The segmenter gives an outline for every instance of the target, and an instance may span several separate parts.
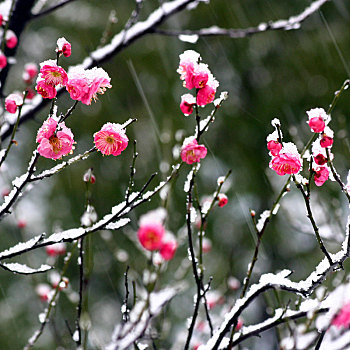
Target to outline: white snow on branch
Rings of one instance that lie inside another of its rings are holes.
[[[175,296],[179,293],[183,286],[179,285],[174,287],[169,287],[157,292],[152,292],[147,299],[147,295],[144,299],[138,301],[130,312],[128,322],[122,325],[117,325],[114,330],[111,343],[106,348],[106,350],[122,350],[127,349],[144,334],[152,318],[158,315],[166,304]]]
[[[48,265],[42,264],[39,268],[35,269],[31,268],[26,265],[17,263],[2,263],[4,264],[0,264],[0,266],[14,273],[21,274],[26,274],[24,275],[39,273],[45,272],[53,268],[52,267]]]
[[[224,338],[225,334],[230,330],[230,328],[238,318],[241,313],[258,295],[271,288],[281,289],[295,293],[304,297],[309,296],[315,289],[326,277],[329,272],[340,265],[349,257],[350,253],[349,228],[350,222],[350,215],[348,218],[345,238],[342,244],[342,248],[337,254],[330,254],[333,264],[331,265],[326,257],[320,262],[312,273],[304,280],[298,282],[294,282],[287,278],[291,273],[289,270],[284,270],[276,274],[269,273],[265,274],[260,277],[259,283],[252,285],[245,296],[245,297],[238,299],[235,304],[228,313],[224,316],[224,320],[206,344],[199,347],[199,350],[208,350],[217,349]]]

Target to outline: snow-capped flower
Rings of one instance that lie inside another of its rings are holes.
[[[315,108],[305,112],[307,113],[309,118],[308,122],[307,122],[313,132],[319,133],[323,131],[330,118],[329,117],[326,113],[323,108]]]
[[[60,54],[60,55],[63,54],[63,56],[68,57],[71,55],[71,45],[64,37],[57,39],[57,45],[56,52]]]
[[[319,186],[321,186],[328,180],[329,176],[329,171],[327,167],[325,166],[323,167],[317,167],[315,170],[314,180],[316,185]]]
[[[200,58],[200,54],[193,50],[186,50],[179,56],[180,58],[179,69],[178,67],[177,71],[180,75],[180,79],[185,81],[184,82],[184,87],[191,89],[195,86],[192,85],[192,77],[195,65],[199,62]]]
[[[146,249],[151,251],[161,249],[161,248],[163,244],[163,238],[165,231],[165,230],[161,222],[156,221],[152,223],[147,223],[140,225],[137,235],[140,242],[142,246]]]
[[[26,63],[24,67],[24,71],[22,75],[22,77],[25,83],[27,84],[31,84],[38,73],[39,72],[38,69],[37,65],[34,63]]]
[[[58,130],[56,133],[57,121],[52,118],[48,118],[43,124],[41,128],[38,131],[36,140],[39,144],[37,149],[40,155],[46,158],[54,159],[58,159],[67,154],[71,152],[73,147],[74,141],[74,136],[69,128],[66,127],[64,121],[58,125]]]
[[[83,178],[83,180],[84,182],[94,184],[96,182],[96,178],[92,171],[92,168],[90,168],[84,173]]]
[[[80,219],[81,223],[82,226],[87,227],[92,226],[92,224],[96,222],[98,217],[95,208],[91,205],[87,205],[87,207]]]
[[[9,95],[8,95],[5,100],[5,108],[8,112],[13,114],[16,113],[18,107],[22,105],[23,103],[23,96],[18,93],[13,93]]]
[[[65,86],[67,84],[68,80],[68,76],[64,69],[62,67],[58,66],[54,60],[48,60],[43,62],[39,65],[41,66],[40,70],[39,81],[42,79],[44,80],[46,84],[54,86],[61,85]]]
[[[49,256],[56,257],[60,255],[64,255],[66,252],[66,244],[62,242],[60,243],[53,244],[45,247],[46,253]]]
[[[204,237],[202,241],[202,252],[205,253],[209,253],[211,251],[212,247],[212,243],[210,239],[206,237]]]
[[[57,96],[57,91],[54,86],[50,85],[45,82],[45,80],[37,80],[36,91],[44,98],[52,99]]]
[[[177,248],[177,243],[175,239],[171,239],[163,242],[160,248],[160,254],[164,260],[168,260],[166,261],[173,259],[174,256]]]
[[[228,203],[228,199],[226,195],[222,193],[219,193],[217,199],[218,197],[218,205],[219,207],[223,207]]]
[[[91,104],[92,99],[97,100],[97,94],[103,94],[107,88],[111,88],[110,79],[107,73],[101,68],[97,68],[95,67],[89,70],[85,70],[80,67],[74,67],[68,74],[68,83],[66,84],[66,88],[70,95],[73,100],[77,100],[87,105]]]
[[[241,284],[239,280],[235,277],[234,276],[230,276],[227,281],[227,283],[230,289],[233,290],[238,290],[240,288]]]
[[[269,165],[271,169],[275,170],[277,174],[282,176],[286,174],[296,174],[301,170],[302,161],[296,147],[293,143],[285,143],[282,149],[278,155],[272,159]]]
[[[11,49],[17,46],[18,40],[16,34],[11,30],[7,30],[5,36],[5,38],[6,46]]]
[[[49,301],[52,288],[47,284],[41,283],[36,286],[35,290],[41,301],[45,302]]]
[[[194,137],[190,137],[185,139],[181,150],[181,160],[188,164],[192,164],[198,162],[205,157],[207,153],[207,148],[203,145],[198,145],[197,141]]]
[[[216,306],[220,304],[223,304],[224,300],[224,296],[219,292],[214,290],[210,290],[210,291],[206,293],[206,297],[208,309],[210,310],[214,308]]]
[[[185,94],[181,96],[181,100],[180,107],[181,111],[183,112],[185,116],[192,114],[193,110],[193,106],[195,105],[196,101],[195,97],[190,94]]]
[[[125,150],[128,144],[128,138],[125,133],[125,131],[122,126],[122,125],[114,123],[107,123],[103,125],[100,131],[96,132],[94,135],[94,142],[97,149],[104,155],[112,155],[116,156],[120,155],[123,150]]]

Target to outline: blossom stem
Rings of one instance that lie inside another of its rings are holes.
[[[18,108],[18,113],[16,123],[12,131],[10,141],[4,155],[0,160],[0,168],[1,166],[5,160],[13,144],[15,143],[14,138],[18,128],[20,119],[21,113],[24,103],[25,99],[27,95],[28,91],[25,91],[23,98],[23,102]]]
[[[66,120],[72,113],[76,107],[79,101],[77,101],[79,100],[75,101],[73,105],[72,105],[64,116],[62,115],[60,119],[58,124]]]
[[[137,146],[137,142],[135,139],[133,145],[134,146],[133,151],[133,155],[132,164],[130,167],[130,172],[128,188],[127,188],[125,196],[126,203],[128,203],[130,195],[131,192],[134,185],[134,176],[136,171],[135,167],[136,159],[138,155],[136,147]]]
[[[342,191],[346,196],[349,202],[350,202],[350,195],[344,184],[341,180],[340,177],[336,171],[336,170],[330,156],[330,152],[328,147],[326,147],[326,151],[328,162],[327,162],[336,181],[340,186]]]
[[[330,266],[332,266],[333,262],[327,250],[324,245],[319,233],[319,229],[314,219],[311,208],[310,201],[310,182],[306,185],[307,189],[307,193],[306,194],[301,184],[297,183],[294,176],[293,175],[293,179],[296,184],[297,187],[300,191],[301,192],[304,199],[307,211],[307,216],[309,219],[311,223],[313,228],[319,245],[321,250],[325,255],[329,262]]]
[[[264,222],[263,226],[261,230],[258,230],[255,218],[253,218],[253,222],[256,230],[257,236],[257,240],[253,257],[251,262],[249,265],[248,270],[246,276],[244,280],[243,288],[241,294],[241,298],[245,296],[250,280],[256,261],[257,262],[258,258],[258,254],[261,241],[266,228],[277,206],[284,195],[288,190],[289,185],[291,180],[291,176],[290,175],[284,186],[280,192],[271,209],[270,214]]]
[[[9,27],[10,19],[12,15],[15,3],[16,3],[16,0],[12,0],[10,10],[9,12],[7,21],[5,23],[5,28],[3,30],[1,41],[1,51],[4,52],[5,50],[5,46],[6,42],[5,37],[6,37],[6,33]]]

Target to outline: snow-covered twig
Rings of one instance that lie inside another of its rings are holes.
[[[174,167],[172,172],[165,181],[160,182],[153,190],[145,192],[155,174],[152,175],[139,192],[135,192],[130,195],[128,203],[124,201],[113,207],[112,208],[110,213],[106,215],[100,220],[90,227],[85,228],[81,227],[66,230],[54,233],[47,238],[45,233],[34,237],[26,242],[16,244],[16,245],[0,253],[0,261],[6,259],[14,257],[41,247],[61,242],[71,242],[94,232],[104,229],[116,230],[124,226],[131,220],[123,217],[136,207],[147,201],[160,191],[177,173],[181,165],[179,164]]]
[[[182,286],[179,285],[174,287],[169,287],[157,292],[153,292],[146,298],[137,302],[129,314],[129,321],[116,327],[113,333],[112,342],[107,346],[106,350],[122,350],[127,349],[144,334],[151,320],[158,315],[167,303],[182,290]]]
[[[299,29],[302,22],[319,10],[328,0],[317,0],[312,3],[300,13],[298,15],[292,16],[285,20],[281,19],[275,21],[263,22],[255,27],[253,27],[242,29],[227,29],[214,26],[197,30],[169,30],[155,29],[154,32],[158,34],[170,36],[195,36],[199,37],[206,36],[226,36],[232,38],[244,38],[251,35],[273,30],[292,30]]]
[[[85,69],[89,69],[98,66],[107,61],[138,39],[150,33],[154,32],[154,29],[166,21],[168,18],[185,9],[191,4],[201,2],[198,0],[173,0],[162,4],[156,10],[151,13],[145,21],[141,21],[134,24],[127,30],[124,29],[113,37],[110,43],[90,53],[79,66]],[[33,104],[24,107],[20,120],[20,124],[26,120],[33,118],[37,111],[47,105],[48,101],[38,96],[32,103]],[[10,135],[14,125],[9,123],[3,125],[1,129],[1,138],[4,139]],[[61,89],[57,89],[57,96],[61,94],[65,91],[62,87]]]
[[[259,283],[252,285],[244,297],[238,299],[230,311],[226,314],[223,322],[206,344],[198,348],[201,350],[210,350],[219,349],[220,345],[224,338],[226,333],[230,331],[231,327],[235,327],[239,316],[257,296],[270,289],[279,289],[288,291],[297,294],[306,298],[324,281],[328,273],[339,267],[350,255],[350,242],[349,237],[350,217],[349,215],[348,219],[345,239],[342,244],[342,248],[337,254],[330,254],[332,259],[333,264],[330,264],[326,257],[318,264],[313,272],[304,280],[295,283],[288,278],[292,271],[284,270],[277,274],[268,273],[261,276],[259,282]]]

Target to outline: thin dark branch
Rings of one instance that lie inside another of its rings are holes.
[[[47,15],[64,6],[76,0],[62,0],[62,1],[50,7],[39,12],[40,13],[31,14],[29,18],[30,20],[39,18],[45,15]]]
[[[78,240],[79,255],[78,261],[79,271],[79,300],[77,308],[77,317],[75,322],[76,326],[76,330],[78,333],[78,337],[76,341],[77,346],[80,346],[82,337],[80,323],[81,316],[82,310],[83,297],[84,277],[84,238],[82,238]]]

